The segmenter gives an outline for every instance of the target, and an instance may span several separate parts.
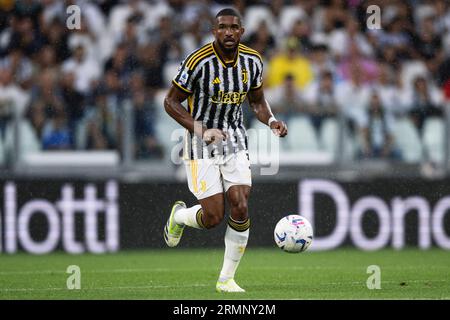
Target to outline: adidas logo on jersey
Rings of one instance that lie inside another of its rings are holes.
[[[221,82],[219,78],[217,77],[213,80],[213,84],[220,84]]]

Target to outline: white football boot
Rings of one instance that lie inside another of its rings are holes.
[[[223,282],[218,281],[216,285],[216,291],[219,292],[245,292],[244,288],[243,290],[239,285],[238,286],[234,279],[231,278]]]
[[[173,205],[171,213],[164,228],[164,239],[166,243],[169,247],[173,247],[177,246],[180,241],[185,225],[175,223],[174,216],[176,211],[182,208],[186,208],[186,204],[182,201],[178,201]]]

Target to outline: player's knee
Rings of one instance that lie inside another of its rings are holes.
[[[223,213],[221,214],[208,213],[203,215],[203,223],[206,229],[210,229],[220,224],[220,223],[223,219]]]
[[[231,209],[232,210],[233,218],[236,220],[242,221],[246,219],[248,215],[248,202],[245,200],[241,200],[234,204]]]

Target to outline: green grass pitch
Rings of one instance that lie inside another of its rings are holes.
[[[143,251],[133,251],[102,255],[71,255],[60,253],[38,256],[23,254],[0,256],[0,299],[198,299],[202,300],[209,299],[354,299],[450,299],[450,252],[437,249],[422,251],[414,249],[365,252],[354,249],[341,249],[324,252],[306,252],[298,254],[287,254],[276,248],[250,248],[246,251],[235,279],[248,292],[237,294],[220,294],[215,292],[215,283],[222,263],[223,249],[185,249],[181,248]],[[69,265],[78,265],[81,271],[81,290],[68,290],[66,283],[69,275],[66,271]],[[381,289],[369,290],[366,285],[369,275],[366,268],[371,265],[378,265],[381,270]]]

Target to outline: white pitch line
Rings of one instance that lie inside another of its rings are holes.
[[[164,272],[185,271],[206,271],[209,269],[199,269],[195,268],[189,269],[175,269],[159,268],[147,269],[141,268],[143,269],[115,269],[93,270],[82,270],[83,273],[123,273],[146,272]],[[65,270],[39,270],[35,271],[0,271],[0,275],[11,275],[18,274],[16,275],[27,274],[51,274],[55,273],[62,274],[66,274]]]
[[[108,290],[133,290],[156,289],[184,288],[199,287],[210,287],[214,285],[210,284],[190,284],[188,285],[158,285],[136,286],[118,286],[104,287],[82,288],[81,291]],[[0,288],[0,292],[15,292],[38,291],[78,291],[76,290],[70,290],[66,288],[58,287],[52,287],[48,288]],[[318,286],[323,287],[323,286],[346,285],[360,285],[365,287],[365,282],[331,282],[329,283],[319,283]],[[412,283],[435,282],[448,282],[448,280],[410,280],[405,283]],[[390,280],[386,281],[382,281],[382,283],[399,283],[399,281],[393,281]],[[290,284],[285,284],[282,286],[290,286]],[[262,285],[257,285],[253,287],[264,286]],[[295,284],[296,287],[299,284]]]
[[[189,271],[210,271],[210,268],[175,268],[177,269],[169,268],[132,268],[128,269],[116,269],[88,270],[84,269],[82,273],[127,273],[150,272],[166,272]],[[350,270],[365,270],[366,267],[348,267],[316,266],[293,266],[289,267],[277,266],[272,267],[254,266],[252,270],[337,270],[341,269]],[[25,274],[23,275],[34,274],[62,274],[66,273],[65,270],[39,270],[35,271],[0,271],[0,275],[12,275],[16,274],[18,275]],[[383,266],[382,270],[399,269],[413,269],[417,267],[413,266]],[[450,269],[449,266],[438,265],[434,266],[430,266],[430,268],[443,269]]]
[[[44,274],[61,273],[65,273],[65,271],[57,270],[42,270],[40,271],[0,271],[0,275],[23,275]]]
[[[70,290],[66,288],[60,287],[38,288],[0,288],[0,293],[1,291],[12,292],[17,291],[21,292],[26,291],[62,291],[66,290],[72,292],[96,290],[132,290],[155,289],[161,289],[180,288],[203,287],[208,287],[212,284],[190,284],[188,285],[179,285],[175,286],[171,285],[160,285],[138,286],[118,286],[104,287],[82,288],[79,290]]]
[[[144,269],[146,268],[123,269],[115,269],[93,270],[88,270],[81,268],[83,273],[128,273],[151,272],[171,272],[188,271],[209,271],[212,269],[206,268],[152,268]],[[65,270],[48,270],[26,271],[0,271],[0,275],[17,275],[48,274],[66,274]],[[323,269],[330,270],[337,268],[325,267],[306,268],[302,267],[281,268],[275,267],[253,267],[253,270],[296,270],[315,269],[319,270]]]

